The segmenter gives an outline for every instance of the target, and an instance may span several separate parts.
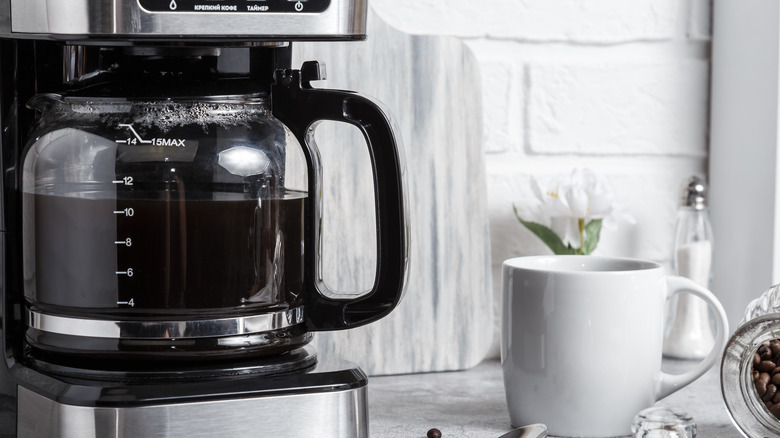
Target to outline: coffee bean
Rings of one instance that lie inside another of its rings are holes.
[[[771,383],[767,385],[767,386],[765,394],[762,396],[762,400],[765,401],[770,401],[774,396],[777,392],[777,386]]]
[[[755,383],[756,388],[758,392],[759,397],[763,397],[767,390],[767,386],[770,378],[767,373],[761,373]]]
[[[780,358],[780,340],[773,340],[769,342],[770,349],[772,352],[773,358],[777,359]]]
[[[776,339],[765,343],[758,347],[752,358],[753,363],[752,376],[757,395],[763,402],[767,408],[776,418],[780,419],[780,339]]]
[[[435,428],[431,428],[427,433],[427,438],[440,438],[443,436],[442,435],[441,431]]]

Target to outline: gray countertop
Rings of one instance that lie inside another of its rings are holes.
[[[468,371],[373,377],[369,383],[369,401],[370,437],[375,438],[424,438],[429,429],[435,427],[442,431],[443,438],[496,438],[511,429],[504,393],[500,363],[496,360],[489,360]],[[684,410],[694,418],[698,429],[698,438],[737,438],[741,436],[730,420],[720,394],[719,368],[717,364],[697,381],[658,403]],[[664,369],[675,374],[691,366],[690,362],[664,360]]]

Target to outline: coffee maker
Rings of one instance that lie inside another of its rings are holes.
[[[0,0],[0,185],[0,338],[4,355],[0,370],[0,437],[151,437],[274,436],[367,437],[366,375],[356,365],[330,357],[319,357],[308,343],[315,331],[348,329],[373,322],[391,312],[404,294],[409,235],[405,211],[402,147],[390,115],[377,102],[352,92],[315,88],[311,83],[324,79],[324,66],[312,61],[291,69],[292,43],[298,41],[344,41],[365,39],[367,0]],[[377,263],[373,288],[362,294],[341,294],[328,288],[321,274],[321,165],[314,135],[317,124],[325,120],[351,124],[364,134],[374,176]]]

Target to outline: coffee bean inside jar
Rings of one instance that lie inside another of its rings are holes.
[[[759,347],[754,355],[753,362],[753,381],[758,395],[768,409],[776,418],[780,419],[780,340],[776,339],[763,344]]]

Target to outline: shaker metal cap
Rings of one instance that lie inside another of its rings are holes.
[[[681,206],[693,208],[697,210],[701,210],[707,207],[707,185],[699,176],[693,176],[685,181],[681,195]]]

